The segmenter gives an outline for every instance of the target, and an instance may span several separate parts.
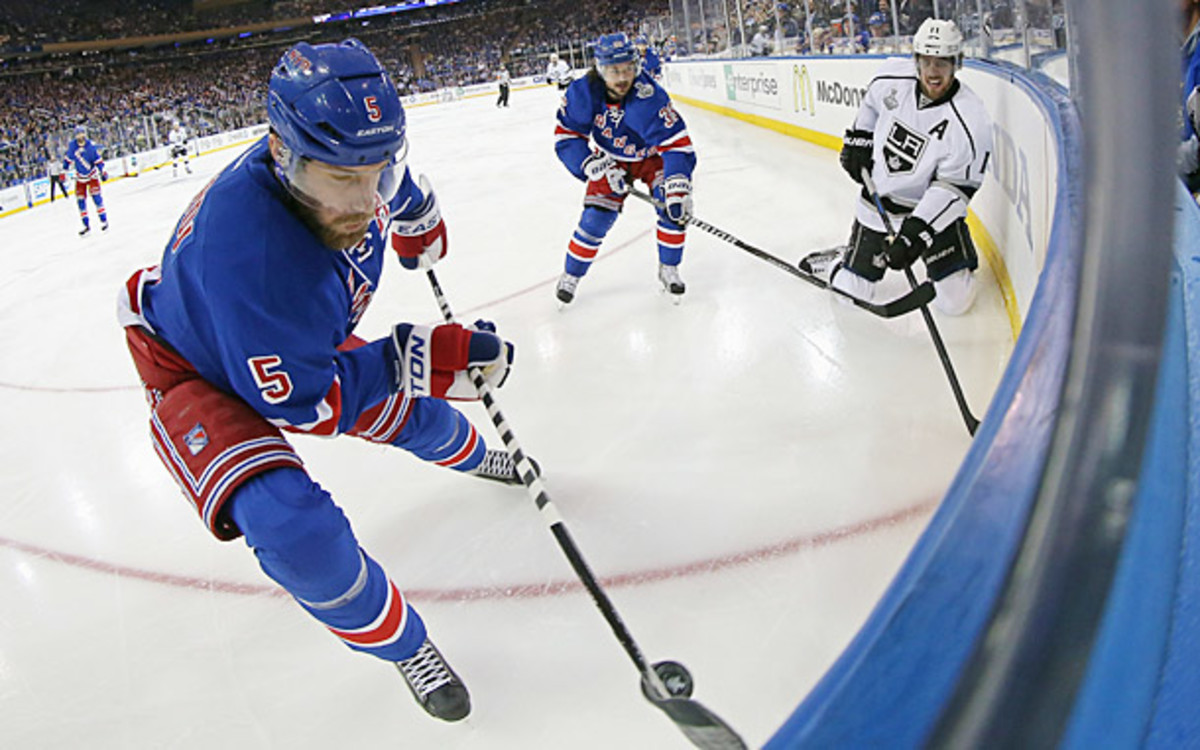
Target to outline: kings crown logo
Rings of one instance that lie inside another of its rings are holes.
[[[900,121],[895,121],[889,130],[883,150],[887,169],[891,175],[911,174],[920,160],[928,142],[927,137],[909,128]]]

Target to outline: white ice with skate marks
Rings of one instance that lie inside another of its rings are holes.
[[[0,687],[4,708],[0,746],[52,748],[344,748],[687,748],[683,735],[642,697],[631,663],[574,575],[525,492],[427,466],[399,451],[352,440],[295,439],[311,472],[343,506],[362,541],[422,611],[435,640],[471,689],[474,711],[464,723],[449,726],[425,716],[391,667],[347,650],[270,584],[242,543],[220,544],[208,536],[155,457],[148,438],[145,406],[113,312],[116,291],[134,268],[156,262],[173,224],[195,192],[237,151],[194,159],[192,176],[161,170],[104,186],[112,228],[81,240],[74,202],[59,202],[0,221],[0,400],[7,416],[0,477]],[[769,737],[850,639],[906,555],[970,443],[920,316],[880,321],[702,231],[690,230],[681,270],[688,289],[679,307],[658,291],[653,210],[631,198],[569,309],[556,311],[553,292],[584,190],[555,160],[552,139],[555,90],[514,91],[510,109],[497,111],[488,97],[410,111],[411,166],[432,178],[449,225],[450,255],[435,268],[449,301],[462,320],[490,317],[517,346],[516,368],[497,400],[523,447],[540,462],[551,498],[648,659],[682,661],[695,677],[695,695],[758,746]],[[694,195],[696,216],[788,261],[845,241],[856,191],[830,151],[683,106],[699,156]],[[936,316],[972,409],[982,416],[1013,344],[997,291],[985,270],[975,311],[960,320]],[[395,320],[436,323],[441,317],[425,278],[391,263],[359,333],[376,338]],[[494,448],[500,445],[480,404],[465,409]]]

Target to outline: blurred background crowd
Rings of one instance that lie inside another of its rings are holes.
[[[621,31],[646,38],[666,58],[701,55],[742,56],[897,51],[924,18],[953,11],[969,26],[982,0],[939,0],[901,0],[589,0],[427,0],[409,0],[405,11],[381,13],[378,6],[356,12],[353,0],[5,0],[0,5],[0,188],[46,175],[51,161],[60,161],[73,128],[82,123],[107,159],[162,146],[173,121],[181,122],[194,137],[265,122],[265,91],[270,69],[286,48],[298,41],[327,42],[355,36],[363,40],[387,67],[403,96],[494,81],[502,65],[515,78],[543,73],[552,52],[579,69],[591,63],[587,45],[600,34]],[[989,21],[1008,27],[1014,1],[1030,20],[1038,7],[1050,15],[1061,0],[987,0]]]

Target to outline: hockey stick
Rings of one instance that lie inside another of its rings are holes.
[[[945,346],[937,327],[927,306],[921,305],[921,312],[947,376],[959,409],[970,435],[974,436],[980,423],[974,416],[969,408]],[[876,209],[883,222],[890,244],[897,236],[868,169],[864,167],[862,171],[863,185],[871,196]],[[910,286],[915,289],[917,283],[911,267],[905,267],[904,272]]]
[[[499,409],[491,388],[480,368],[472,367],[468,372],[506,449],[516,465],[518,474],[563,552],[612,630],[640,673],[642,692],[651,703],[664,711],[696,747],[706,750],[745,750],[746,745],[733,729],[711,711],[690,697],[693,686],[691,677],[686,668],[676,662],[664,661],[650,666],[607,595],[579,551],[540,478]],[[454,322],[454,315],[433,270],[428,268],[427,277],[446,322]]]
[[[687,222],[730,243],[754,256],[771,264],[809,283],[832,292],[848,300],[857,306],[883,318],[890,318],[902,315],[926,304],[933,299],[935,293],[931,284],[924,283],[898,299],[886,304],[877,304],[860,299],[838,288],[832,286],[822,279],[762,250],[748,244],[729,233],[694,217],[688,217]],[[631,187],[629,192],[636,197],[658,208],[663,208],[662,204],[650,195]]]

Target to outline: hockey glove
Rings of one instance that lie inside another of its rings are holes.
[[[514,346],[496,335],[494,324],[479,319],[471,328],[455,324],[444,324],[433,327],[403,323],[393,327],[390,351],[393,359],[394,386],[413,397],[432,397],[450,400],[477,400],[479,396],[466,370],[471,367],[480,367],[488,383],[497,389],[505,382],[514,357]]]
[[[585,159],[581,166],[582,171],[589,182],[607,181],[608,191],[619,196],[627,194],[629,190],[624,169],[620,165],[612,156],[605,152],[594,152]]]
[[[658,190],[663,209],[669,219],[677,225],[684,226],[692,216],[692,186],[689,178],[682,175],[674,175],[665,179]]]
[[[403,267],[410,270],[429,268],[448,253],[448,242],[446,230],[436,196],[428,179],[421,174],[419,183],[424,199],[411,217],[401,218],[398,213],[392,216],[391,231],[391,245],[396,252]]]
[[[844,134],[843,145],[839,158],[841,166],[851,177],[857,183],[862,184],[862,171],[865,167],[870,173],[873,169],[873,135],[872,131],[849,129]]]
[[[932,247],[934,239],[934,234],[931,226],[926,222],[918,217],[910,215],[902,223],[898,234],[888,246],[886,252],[889,267],[896,270],[902,270],[909,267],[924,253]]]

